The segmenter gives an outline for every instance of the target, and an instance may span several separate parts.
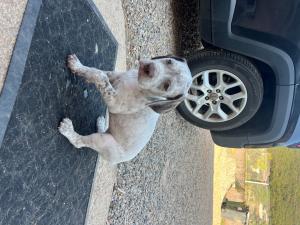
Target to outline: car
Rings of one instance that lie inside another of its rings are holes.
[[[199,4],[201,39],[204,48],[188,59],[189,64],[193,77],[193,82],[186,100],[178,106],[178,112],[187,120],[197,126],[210,130],[214,142],[220,146],[237,148],[242,147],[255,147],[278,146],[300,147],[300,60],[300,0],[275,0],[271,2],[267,0],[226,0],[222,1],[216,0],[200,0]]]

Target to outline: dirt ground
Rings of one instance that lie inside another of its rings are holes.
[[[117,183],[115,185],[107,223],[113,225],[157,225],[205,225],[212,224],[212,194],[213,172],[213,146],[209,132],[191,125],[185,121],[175,112],[171,112],[160,117],[156,130],[150,142],[145,148],[134,160],[118,165]],[[196,13],[195,1],[180,1],[180,3],[170,0],[163,1],[157,0],[123,0],[123,6],[125,15],[127,42],[127,66],[132,67],[139,58],[170,54],[190,54],[202,47],[199,38],[198,27],[195,22],[197,20]]]

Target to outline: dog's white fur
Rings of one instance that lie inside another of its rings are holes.
[[[97,121],[98,132],[87,136],[83,136],[76,133],[71,120],[66,118],[60,123],[59,130],[76,148],[87,147],[94,149],[106,160],[113,164],[127,161],[135,157],[145,146],[153,134],[160,113],[163,113],[175,108],[185,97],[192,82],[191,73],[184,59],[173,57],[160,57],[150,60],[140,60],[138,70],[130,70],[126,72],[108,72],[84,66],[75,55],[68,55],[68,66],[74,74],[85,78],[87,82],[94,83],[102,95],[108,107],[108,111],[105,117],[99,117]]]

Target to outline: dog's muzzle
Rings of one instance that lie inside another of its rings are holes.
[[[151,78],[154,76],[154,67],[153,63],[146,63],[140,62],[140,64],[138,74],[140,77]]]

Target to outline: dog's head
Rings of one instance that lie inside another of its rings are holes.
[[[138,75],[138,79],[139,87],[146,92],[149,100],[148,106],[152,108],[155,112],[159,113],[163,113],[175,108],[186,96],[192,82],[192,78],[190,70],[185,59],[183,58],[172,56],[159,56],[161,57],[156,57],[149,60],[140,60],[139,65]]]

